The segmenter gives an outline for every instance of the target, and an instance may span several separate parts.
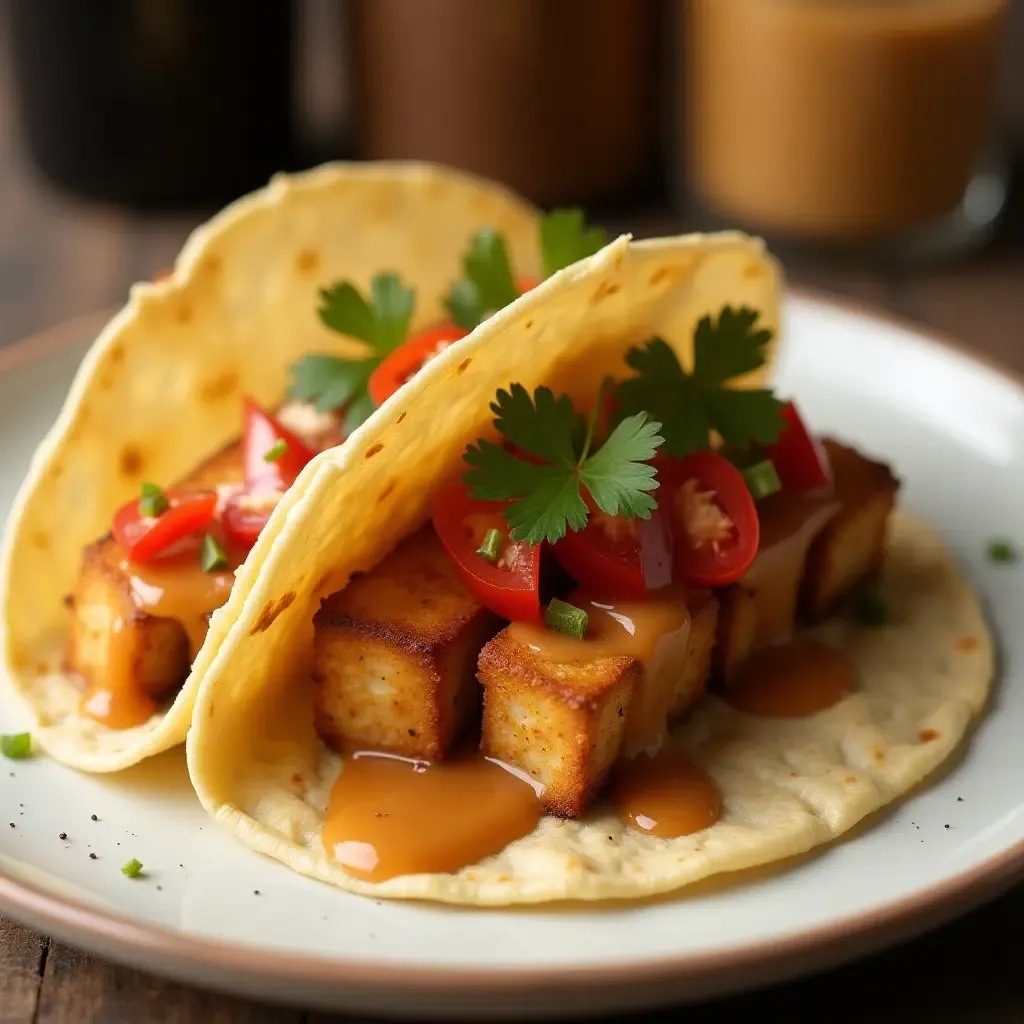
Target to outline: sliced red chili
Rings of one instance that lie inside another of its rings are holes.
[[[388,355],[375,369],[371,375],[367,386],[370,396],[379,408],[389,397],[417,374],[429,360],[442,352],[453,342],[466,336],[468,332],[452,324],[445,323],[416,336]]]
[[[253,493],[287,490],[307,463],[317,454],[297,435],[285,427],[273,416],[248,396],[244,398],[243,421],[243,461],[246,489]]]
[[[508,536],[508,524],[502,513],[507,503],[477,501],[469,497],[464,484],[457,481],[442,488],[435,497],[432,514],[434,528],[465,584],[482,604],[501,617],[513,621],[540,621],[540,547],[510,540]],[[494,563],[477,553],[490,530],[499,530],[503,538]]]
[[[667,503],[671,509],[674,532],[674,561],[677,580],[696,586],[722,586],[736,581],[745,573],[756,557],[759,543],[759,520],[755,504],[740,471],[724,457],[709,451],[699,451],[679,460],[666,460],[659,471],[659,494],[660,508]]]
[[[197,534],[212,522],[217,504],[217,494],[211,491],[166,494],[169,505],[158,517],[143,516],[138,499],[127,502],[118,509],[113,520],[113,534],[119,545],[129,559],[136,562],[146,562],[182,550],[182,542],[189,541],[198,545]]]
[[[552,547],[552,553],[565,570],[582,586],[597,593],[613,597],[642,597],[648,592],[668,585],[672,581],[673,563],[673,543],[670,517],[660,505],[648,520],[628,520],[621,516],[609,516],[603,513],[588,498],[591,514],[585,529],[578,531],[569,530],[563,538]]]
[[[772,461],[784,489],[802,492],[822,490],[830,486],[832,477],[828,456],[822,445],[806,427],[794,402],[788,402],[782,412],[785,425],[776,442],[764,450]]]

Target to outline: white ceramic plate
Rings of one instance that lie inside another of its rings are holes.
[[[495,911],[449,909],[361,899],[302,878],[252,852],[214,827],[191,794],[180,749],[114,779],[80,776],[45,759],[0,763],[0,911],[102,955],[195,983],[297,1004],[392,1015],[517,1017],[634,1009],[732,991],[822,967],[896,941],[991,897],[1024,874],[1024,685],[1024,569],[995,566],[984,557],[988,538],[1017,531],[1024,543],[1024,388],[1014,379],[899,325],[819,300],[794,297],[788,307],[787,342],[777,382],[798,398],[815,428],[835,433],[892,462],[905,483],[902,503],[932,519],[985,599],[1001,641],[1001,676],[989,713],[953,770],[855,836],[801,863],[726,887],[714,884],[677,900],[633,906]],[[73,344],[61,346],[53,337],[15,354],[0,352],[0,511],[6,513],[34,446],[53,420],[91,331],[79,324]],[[20,725],[0,687],[0,732]],[[145,878],[126,879],[119,867],[133,856],[145,863]]]

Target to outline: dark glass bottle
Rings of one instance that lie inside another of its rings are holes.
[[[230,0],[10,0],[11,47],[21,131],[34,162],[53,183],[85,196],[135,206],[170,206],[223,203],[265,183],[274,172],[291,168],[294,152],[292,95],[295,34],[293,4],[284,0],[257,3]]]

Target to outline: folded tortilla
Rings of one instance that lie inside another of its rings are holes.
[[[431,164],[332,164],[294,176],[279,175],[265,188],[235,202],[190,236],[168,280],[134,285],[126,305],[101,333],[80,367],[58,419],[37,450],[8,521],[4,540],[2,613],[7,674],[28,710],[34,739],[54,758],[81,770],[116,771],[182,742],[189,726],[197,682],[194,671],[168,710],[131,729],[112,730],[79,713],[81,686],[60,669],[69,620],[62,598],[71,591],[85,546],[108,531],[116,507],[138,494],[141,480],[174,481],[240,433],[240,395],[271,405],[283,398],[289,365],[305,352],[344,353],[347,341],[323,327],[317,316],[318,290],[344,278],[365,289],[374,274],[395,270],[418,291],[413,331],[444,319],[442,297],[461,272],[461,259],[471,234],[487,225],[504,234],[513,263],[522,274],[539,274],[538,211],[497,185]]]
[[[866,815],[911,789],[950,754],[984,704],[992,673],[992,645],[978,602],[942,544],[925,526],[897,513],[889,542],[886,589],[894,611],[894,624],[874,632],[837,619],[823,627],[851,658],[861,678],[861,690],[825,711],[803,720],[754,719],[708,696],[678,734],[684,749],[712,776],[723,797],[724,813],[713,827],[681,839],[662,839],[631,830],[600,802],[582,820],[543,818],[536,829],[495,856],[451,874],[418,874],[371,884],[348,875],[322,847],[323,813],[341,761],[316,735],[308,670],[315,612],[322,598],[342,588],[353,573],[369,570],[429,516],[432,485],[456,468],[467,443],[492,427],[488,402],[498,388],[549,386],[583,398],[615,367],[628,347],[659,334],[689,363],[691,334],[698,319],[728,303],[760,310],[765,326],[779,330],[780,271],[758,241],[727,233],[635,242],[621,237],[593,256],[562,271],[500,312],[427,366],[339,448],[318,456],[280,504],[245,566],[198,662],[201,680],[187,751],[191,779],[204,806],[217,821],[249,846],[309,876],[364,895],[483,905],[644,896],[673,890],[710,875],[780,860],[837,837]]]

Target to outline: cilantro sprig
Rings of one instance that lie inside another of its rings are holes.
[[[672,348],[660,337],[653,337],[642,347],[629,349],[625,361],[638,374],[619,383],[615,393],[621,416],[631,416],[643,411],[661,421],[666,450],[676,458],[710,447],[714,430],[728,446],[744,450],[753,444],[768,445],[776,441],[784,425],[781,415],[784,404],[768,389],[729,389],[727,382],[763,366],[772,331],[757,327],[759,313],[746,307],[735,309],[725,305],[716,320],[707,315],[700,320],[694,333],[694,358],[691,372],[684,370]]]
[[[455,282],[445,300],[445,306],[454,323],[466,330],[471,330],[493,313],[514,301],[521,294],[513,270],[505,237],[488,226],[474,235],[462,261],[463,277]],[[542,217],[539,230],[539,239],[544,276],[548,277],[567,266],[598,251],[607,242],[607,233],[601,228],[587,228],[582,210],[575,208],[555,209]]]
[[[319,318],[325,326],[341,334],[362,341],[368,346],[369,354],[364,358],[348,359],[340,356],[313,354],[304,356],[290,367],[292,379],[288,394],[292,399],[314,403],[318,411],[325,412],[345,408],[344,431],[348,434],[370,416],[376,407],[366,390],[370,376],[384,358],[405,342],[413,313],[416,295],[415,289],[406,286],[397,273],[381,273],[372,278],[368,301],[350,281],[339,282],[320,291]]]
[[[558,542],[569,528],[577,532],[585,527],[590,512],[582,494],[584,487],[602,513],[647,520],[657,505],[651,493],[658,487],[653,466],[649,465],[662,441],[659,424],[642,411],[622,420],[603,443],[595,447],[596,422],[603,404],[600,396],[588,421],[581,417],[566,394],[556,397],[550,388],[538,387],[531,396],[521,384],[512,384],[510,390],[499,390],[491,408],[495,415],[495,428],[518,452],[483,438],[467,448],[464,458],[470,469],[463,477],[472,498],[512,502],[505,511],[512,539],[529,543]]]

